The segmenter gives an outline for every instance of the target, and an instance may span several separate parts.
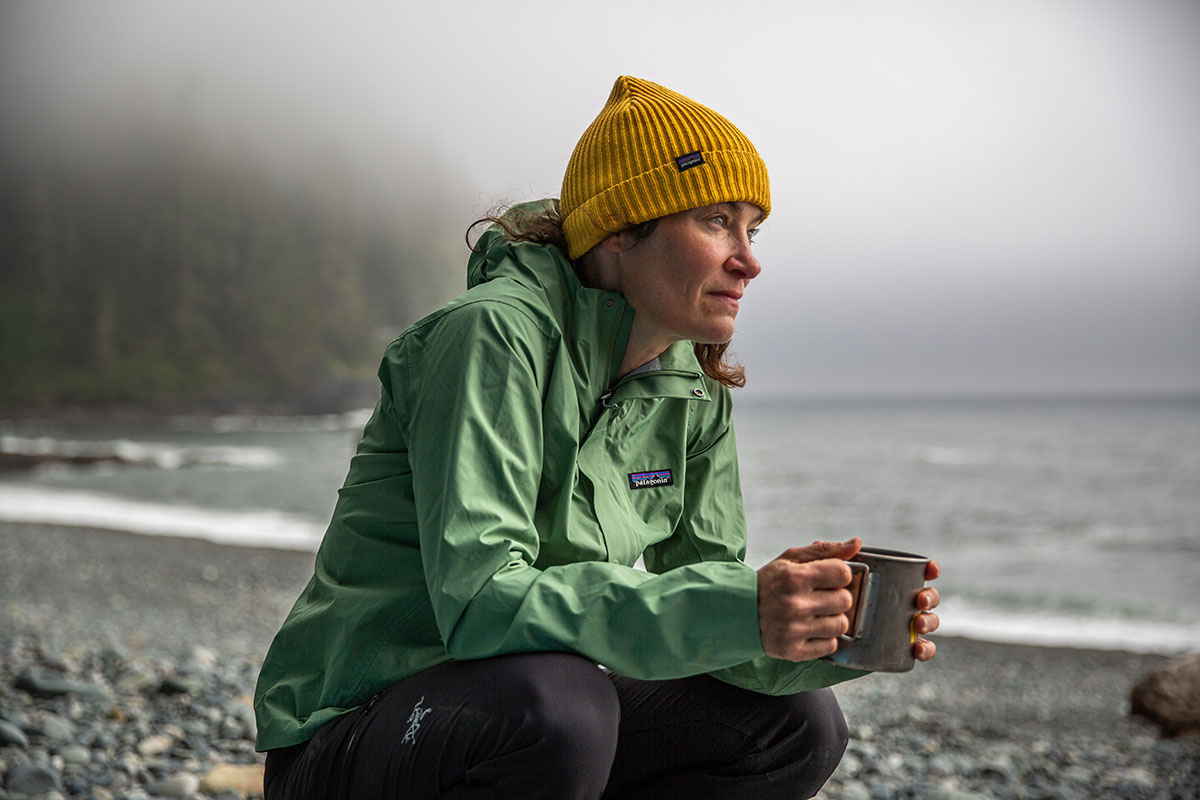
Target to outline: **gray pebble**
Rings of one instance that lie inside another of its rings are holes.
[[[184,721],[180,723],[180,727],[188,734],[196,736],[208,736],[210,727],[204,720],[192,718]]]
[[[954,759],[949,756],[943,755],[936,755],[929,759],[927,767],[928,774],[935,776],[948,776],[956,774],[956,767]]]
[[[33,794],[39,794],[59,789],[58,776],[48,767],[40,765],[18,765],[10,769],[6,777],[5,787],[10,793]]]
[[[226,739],[239,739],[244,737],[245,730],[242,724],[237,720],[232,717],[226,717],[223,721],[220,730],[220,737]]]
[[[165,694],[181,694],[198,695],[204,691],[204,681],[197,677],[177,674],[164,677],[157,688],[159,692]]]
[[[1138,791],[1149,791],[1157,788],[1157,779],[1150,771],[1142,767],[1135,766],[1124,770],[1117,774],[1117,784],[1123,788]]]
[[[119,693],[140,693],[149,689],[155,685],[157,679],[154,673],[147,669],[139,667],[131,667],[120,674],[114,682],[114,686]]]
[[[24,732],[16,725],[10,722],[0,720],[0,746],[15,745],[24,749],[28,748],[29,742]]]
[[[197,793],[199,789],[199,780],[194,774],[183,772],[169,776],[158,783],[154,793],[163,797],[176,798],[187,798]]]
[[[1089,785],[1093,782],[1094,778],[1092,771],[1084,767],[1073,764],[1062,770],[1059,775],[1060,779],[1065,783],[1083,785]]]
[[[108,688],[100,684],[78,681],[38,668],[31,668],[22,673],[16,681],[16,687],[35,695],[47,697],[59,696],[73,693],[83,696],[102,699],[110,696]]]
[[[66,764],[85,765],[91,762],[92,758],[91,751],[85,746],[77,744],[73,744],[62,748],[58,754]]]
[[[979,765],[980,770],[985,774],[992,774],[1009,781],[1019,777],[1019,770],[1011,757],[1005,753],[992,755],[986,758]]]
[[[989,800],[990,796],[981,794],[972,791],[953,788],[937,787],[920,796],[929,800]]]
[[[834,795],[842,800],[871,800],[872,796],[866,785],[858,781],[853,780],[842,783],[842,790]]]
[[[54,714],[46,714],[36,726],[36,731],[51,739],[58,741],[71,741],[77,733],[77,727],[72,721]]]
[[[252,740],[257,737],[257,729],[255,713],[252,706],[249,703],[239,700],[227,704],[225,708],[227,713],[242,724],[245,730],[245,737]]]

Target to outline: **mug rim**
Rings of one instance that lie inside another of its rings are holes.
[[[858,553],[849,560],[853,560],[860,555],[868,555],[896,561],[900,561],[916,563],[927,563],[930,559],[924,556],[909,552],[885,548],[863,546]]]

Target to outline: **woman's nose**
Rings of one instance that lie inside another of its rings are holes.
[[[751,280],[761,272],[762,266],[755,255],[748,238],[742,241],[738,250],[726,263],[726,268],[731,271],[737,271],[742,273],[746,280]]]

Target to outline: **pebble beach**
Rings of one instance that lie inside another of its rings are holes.
[[[250,701],[259,664],[271,637],[312,570],[312,553],[223,546],[203,541],[51,526],[0,523],[0,798],[143,800],[147,798],[246,798],[260,794],[262,756],[253,751],[254,724]],[[871,675],[837,689],[853,737],[842,764],[819,796],[825,800],[1131,798],[1195,800],[1200,794],[1200,739],[1162,740],[1152,724],[1128,714],[1129,688],[1167,658],[1139,653],[1009,645],[938,636],[938,658],[904,675]]]

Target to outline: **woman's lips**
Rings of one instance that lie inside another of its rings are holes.
[[[742,292],[728,291],[717,291],[709,293],[720,301],[729,305],[736,310],[740,306],[739,302],[742,296]]]

